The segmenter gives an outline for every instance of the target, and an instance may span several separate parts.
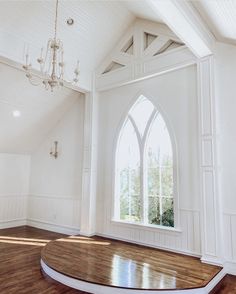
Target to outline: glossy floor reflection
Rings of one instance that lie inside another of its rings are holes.
[[[50,242],[42,249],[42,259],[51,268],[65,275],[81,280],[102,285],[136,289],[187,289],[199,287],[204,287],[221,269],[220,267],[204,264],[197,258],[192,257],[132,244],[99,237],[88,238],[81,236],[73,236]]]
[[[85,294],[85,292],[75,290],[56,282],[50,278],[44,275],[40,268],[40,257],[41,249],[49,242],[55,239],[64,237],[64,235],[24,226],[25,227],[20,227],[8,229],[0,229],[0,293],[3,294],[81,294]]]

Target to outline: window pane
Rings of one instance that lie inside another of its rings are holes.
[[[160,172],[159,168],[148,167],[148,195],[150,196],[159,195],[160,189]]]
[[[152,224],[160,225],[160,198],[158,197],[153,196],[149,196],[148,199],[148,221],[151,225]]]
[[[174,227],[174,213],[173,198],[165,197],[163,197],[162,200],[162,224],[163,226]]]
[[[129,113],[132,117],[134,119],[135,123],[137,126],[141,136],[143,135],[146,128],[147,123],[149,119],[154,108],[153,104],[143,96],[138,101],[133,107],[130,111]]]
[[[172,167],[168,167],[164,166],[163,168],[162,166],[162,173],[161,177],[162,185],[162,195],[165,196],[169,196],[173,197],[173,169]]]
[[[146,180],[148,204],[148,223],[153,224],[161,225],[173,227],[174,225],[173,192],[173,161],[171,140],[165,123],[161,115],[159,113],[155,118],[151,126],[147,140],[145,152],[145,164],[147,172]]]
[[[148,165],[153,167],[164,166],[168,166],[172,167],[173,163],[172,154],[172,147],[170,137],[165,123],[161,115],[159,113],[154,120],[152,124],[151,129],[149,133],[147,144],[146,146],[147,154]]]
[[[140,221],[141,217],[140,182],[140,156],[139,147],[136,134],[132,124],[129,120],[127,120],[120,137],[117,153],[116,163],[118,171],[118,183],[119,181],[118,191],[120,202],[120,214],[119,216],[121,220],[136,221]]]
[[[141,207],[140,196],[138,195],[132,195],[131,198],[131,215],[129,216],[129,220],[132,221],[136,222],[140,221],[141,211]]]

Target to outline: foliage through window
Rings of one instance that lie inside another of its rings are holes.
[[[173,156],[171,140],[167,127],[161,115],[151,102],[142,95],[129,112],[127,118],[121,131],[116,152],[116,185],[115,218],[124,221],[137,223],[158,225],[170,227],[174,227],[173,169]]]

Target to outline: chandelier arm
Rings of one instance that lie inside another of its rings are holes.
[[[42,79],[38,77],[32,75],[32,76],[28,78],[29,81],[31,85],[35,86],[39,86],[42,82]]]
[[[49,66],[48,69],[46,68],[48,57],[50,61],[50,55],[49,57],[50,52],[50,48],[51,40],[50,38],[47,43],[47,46],[45,55],[43,69],[43,73],[46,74],[49,72]],[[50,63],[49,61],[49,65],[50,67]]]

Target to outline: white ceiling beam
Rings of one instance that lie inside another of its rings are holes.
[[[90,91],[91,91],[91,82],[88,80],[87,82],[84,78],[85,82],[79,84],[79,86],[73,84],[65,80],[64,83],[64,87],[82,93],[86,93]],[[4,64],[15,69],[24,72],[21,74],[25,73],[21,63],[16,61],[12,59],[10,59],[1,55],[0,56],[0,63]],[[42,73],[39,71],[33,68],[32,67],[32,72],[37,76],[42,78]]]
[[[211,32],[207,28],[198,14],[188,1],[170,0],[146,0],[147,4],[157,13],[170,28],[189,48],[198,58],[202,58],[211,55],[214,47],[215,39]]]

